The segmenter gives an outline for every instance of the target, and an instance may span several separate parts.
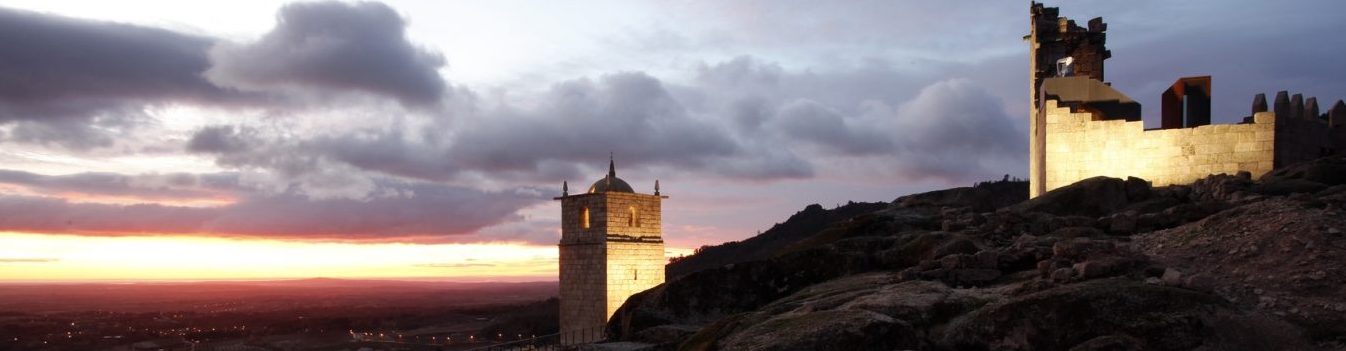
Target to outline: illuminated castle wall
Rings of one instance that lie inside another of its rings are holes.
[[[1346,147],[1346,104],[1339,100],[1326,114],[1319,114],[1316,98],[1303,99],[1299,94],[1278,93],[1272,110],[1261,93],[1254,99],[1251,112],[1240,124],[1210,125],[1211,76],[1180,78],[1162,94],[1161,128],[1146,130],[1142,121],[1140,105],[1103,81],[1103,61],[1112,55],[1104,46],[1106,26],[1100,18],[1090,20],[1087,28],[1078,27],[1074,21],[1058,16],[1057,9],[1033,3],[1030,8],[1032,31],[1025,39],[1030,45],[1031,92],[1030,127],[1030,197],[1094,176],[1137,177],[1151,181],[1154,186],[1189,183],[1211,174],[1249,172],[1256,178],[1278,167],[1342,152]]]

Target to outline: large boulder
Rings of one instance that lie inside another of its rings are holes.
[[[1298,163],[1277,169],[1262,176],[1259,180],[1264,183],[1275,183],[1290,180],[1300,180],[1322,184],[1328,186],[1346,184],[1346,156],[1334,156]]]
[[[1063,216],[1075,215],[1097,217],[1103,216],[1124,208],[1130,204],[1148,199],[1151,194],[1148,182],[1138,178],[1121,179],[1100,176],[1083,180],[1048,192],[1037,197],[1010,207],[1017,212],[1040,212]]]
[[[1346,184],[1346,156],[1334,156],[1298,163],[1280,168],[1263,175],[1260,179],[1260,183],[1254,187],[1254,191],[1267,195],[1286,195],[1296,193],[1312,194],[1332,186]]]
[[[1201,201],[1232,201],[1243,195],[1255,185],[1251,179],[1251,175],[1246,172],[1241,172],[1236,175],[1220,174],[1208,176],[1197,180],[1190,185],[1191,192],[1191,196],[1194,200]]]

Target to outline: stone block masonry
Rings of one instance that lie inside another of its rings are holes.
[[[1058,100],[1046,100],[1042,109],[1045,119],[1044,129],[1043,192],[1096,176],[1124,177],[1133,176],[1148,180],[1155,186],[1189,183],[1211,174],[1247,171],[1257,176],[1273,170],[1275,163],[1276,115],[1272,112],[1262,112],[1254,115],[1254,123],[1229,125],[1205,125],[1192,128],[1145,130],[1141,121],[1113,120],[1097,120],[1094,113],[1073,111],[1068,107],[1058,107]]]
[[[596,341],[603,337],[602,330],[608,320],[630,296],[663,283],[665,274],[665,260],[661,228],[661,196],[626,192],[607,191],[564,196],[557,199],[562,201],[562,237],[559,245],[560,257],[560,322],[562,343],[568,345],[581,344]]]
[[[564,321],[561,332],[569,334],[578,341],[596,338],[592,335],[577,335],[594,326],[600,326],[606,323],[608,315],[604,315],[607,301],[597,290],[605,285],[606,274],[604,262],[605,250],[603,243],[564,244],[560,247],[559,274],[560,319]]]
[[[1103,83],[1084,77],[1063,77],[1044,80],[1042,104],[1030,124],[1030,197],[1088,178],[1098,176],[1143,178],[1156,186],[1190,183],[1211,174],[1249,172],[1255,178],[1280,167],[1346,151],[1346,129],[1330,124],[1330,114],[1322,115],[1310,108],[1292,108],[1293,102],[1278,101],[1273,111],[1266,111],[1265,96],[1254,97],[1252,116],[1244,118],[1244,123],[1188,126],[1176,123],[1174,128],[1145,130],[1140,116],[1131,114],[1140,108],[1117,108],[1134,104],[1132,100]],[[1276,100],[1288,100],[1286,92],[1280,92]]]
[[[648,242],[608,241],[606,247],[606,286],[607,294],[605,319],[613,315],[616,311],[631,295],[654,287],[664,282],[666,261],[663,242]]]

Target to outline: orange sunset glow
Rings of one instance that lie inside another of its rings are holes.
[[[556,248],[547,246],[514,244],[387,244],[305,243],[265,240],[207,238],[183,236],[139,237],[88,237],[61,235],[11,233],[0,233],[0,255],[11,261],[0,265],[0,275],[8,280],[27,281],[286,279],[319,277],[348,278],[392,278],[473,280],[555,280]]]
[[[783,0],[646,1],[446,0],[0,0],[0,351],[148,351],[801,350],[1310,350],[1346,346],[1346,258],[1346,55],[1346,1],[817,1]]]
[[[511,243],[433,244],[370,243],[320,243],[268,240],[215,238],[190,236],[116,237],[100,237],[2,232],[0,241],[6,244],[0,248],[0,276],[9,281],[62,281],[213,280],[298,279],[316,277],[345,278],[427,279],[463,281],[522,281],[555,279],[557,252],[554,246]],[[670,257],[689,254],[691,250],[671,248],[665,253]]]

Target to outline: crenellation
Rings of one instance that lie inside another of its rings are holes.
[[[1304,118],[1304,102],[1302,94],[1293,94],[1291,97],[1289,107],[1289,116],[1292,118]]]
[[[1321,119],[1320,117],[1319,108],[1316,97],[1309,97],[1305,100],[1304,113],[1304,119],[1316,120]]]
[[[1251,114],[1255,115],[1262,112],[1267,112],[1268,108],[1266,99],[1266,95],[1263,93],[1259,93],[1255,95],[1253,103],[1251,109]]]
[[[1287,117],[1292,116],[1291,111],[1289,93],[1283,90],[1278,92],[1277,93],[1274,102],[1274,108],[1273,112],[1277,115]]]
[[[1346,125],[1346,103],[1342,100],[1338,100],[1328,112],[1328,123],[1331,128],[1337,128],[1343,125]]]

